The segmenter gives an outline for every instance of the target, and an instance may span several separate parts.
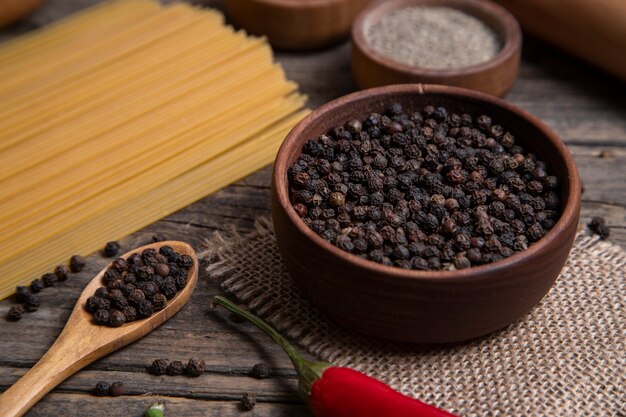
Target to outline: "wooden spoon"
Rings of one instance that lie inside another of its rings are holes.
[[[91,314],[85,310],[86,300],[93,295],[96,289],[103,286],[102,278],[109,265],[100,272],[86,287],[80,296],[66,325],[56,341],[32,369],[0,396],[0,416],[5,417],[21,417],[48,392],[68,377],[92,362],[146,335],[173,316],[189,299],[195,287],[198,273],[198,261],[194,249],[186,243],[174,241],[167,241],[147,245],[128,252],[121,257],[125,259],[131,255],[149,248],[158,249],[166,244],[181,254],[187,254],[193,258],[194,264],[190,270],[186,287],[170,300],[164,309],[147,318],[125,324],[117,328],[108,327],[95,324]]]

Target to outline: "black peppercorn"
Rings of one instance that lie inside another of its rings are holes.
[[[114,382],[110,385],[109,394],[110,396],[117,397],[123,395],[125,392],[125,388],[123,383],[119,381],[115,382]]]
[[[42,280],[41,281],[38,277],[37,279],[32,280],[30,284],[30,290],[35,293],[37,293],[42,290],[46,287]]]
[[[12,305],[9,309],[9,310],[7,314],[7,318],[12,321],[16,321],[21,319],[22,316],[25,312],[25,308],[21,305]]]
[[[68,278],[69,270],[65,265],[59,265],[54,269],[54,273],[56,276],[58,281],[64,281]]]
[[[253,409],[256,405],[256,397],[254,394],[244,393],[241,400],[241,404],[242,408],[246,411],[249,411]]]
[[[70,271],[76,273],[82,271],[86,263],[84,258],[79,255],[75,255],[70,258]]]
[[[167,257],[168,257],[174,254],[174,249],[167,245],[164,245],[159,248],[159,253]]]
[[[609,237],[610,233],[610,230],[606,224],[606,220],[601,217],[594,217],[587,226],[591,231],[599,236],[603,240]]]
[[[97,383],[94,391],[95,395],[100,396],[108,396],[109,394],[110,386],[109,382],[101,381]]]
[[[186,374],[191,375],[189,376],[197,377],[203,374],[205,370],[206,364],[204,360],[192,358],[190,358],[185,369]]]
[[[41,304],[41,300],[39,296],[32,294],[30,294],[25,301],[24,306],[26,310],[26,311],[31,312],[36,311]]]
[[[177,290],[182,290],[186,285],[188,278],[189,277],[185,274],[186,275],[179,275],[174,278]]]
[[[146,298],[150,298],[154,296],[158,291],[159,290],[157,285],[152,281],[146,281],[141,283],[140,283],[138,287],[144,294]]]
[[[17,301],[21,303],[26,302],[26,300],[31,293],[30,292],[29,288],[24,286],[17,286],[16,289],[15,294]]]
[[[162,242],[167,240],[167,237],[161,233],[156,233],[151,237],[151,241],[154,243]]]
[[[155,359],[152,363],[149,369],[150,373],[151,373],[158,376],[166,374],[169,363],[170,362],[166,359]]]
[[[111,242],[107,242],[103,250],[103,254],[107,257],[111,257],[116,256],[120,248],[118,242],[112,241]]]
[[[94,319],[97,324],[104,324],[104,325],[108,324],[109,320],[109,313],[108,309],[98,309],[94,314]]]
[[[167,298],[164,294],[158,293],[153,297],[152,301],[153,307],[155,311],[159,311],[166,307],[167,303]]]
[[[111,327],[119,327],[125,323],[126,322],[126,318],[125,314],[121,311],[117,310],[114,310],[110,312],[108,325]]]
[[[112,263],[111,267],[120,272],[120,273],[128,270],[128,264],[126,260],[122,258],[116,258]]]
[[[126,322],[131,322],[137,319],[137,312],[134,306],[126,306],[123,310],[123,312],[126,318]]]
[[[136,307],[137,313],[137,317],[140,318],[144,318],[148,317],[152,315],[154,311],[154,308],[152,304],[149,300],[144,300],[139,303],[138,303]]]
[[[53,273],[45,273],[41,278],[42,281],[46,287],[51,287],[56,285],[58,281],[57,276]]]
[[[266,363],[261,362],[254,365],[250,373],[251,376],[257,379],[264,379],[269,377],[271,373],[271,371],[269,367],[268,367]]]
[[[166,369],[166,371],[167,375],[174,376],[181,375],[184,371],[184,365],[179,361],[174,361],[170,363]]]
[[[167,264],[163,263],[159,263],[154,270],[156,274],[164,277],[168,276],[170,273],[170,268]]]
[[[182,255],[179,262],[178,263],[179,266],[185,268],[191,268],[194,264],[193,258],[191,256],[187,255]]]

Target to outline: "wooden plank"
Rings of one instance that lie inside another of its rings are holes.
[[[310,417],[304,406],[299,404],[280,404],[258,401],[253,411],[244,411],[240,406],[238,401],[206,401],[192,400],[184,398],[160,397],[152,395],[138,396],[124,396],[115,398],[99,397],[90,397],[83,395],[71,393],[52,393],[33,408],[26,416],[31,417],[48,417],[60,415],[61,410],[64,417],[124,416],[131,417],[140,417],[148,406],[159,400],[166,400],[166,411],[168,416],[200,417],[237,416],[260,417]]]

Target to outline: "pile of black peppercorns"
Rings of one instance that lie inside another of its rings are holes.
[[[288,170],[291,203],[296,212],[310,228],[324,239],[343,250],[375,262],[407,269],[424,270],[458,269],[495,262],[523,250],[540,239],[554,226],[560,215],[557,177],[548,173],[546,164],[516,144],[513,135],[484,114],[475,118],[468,114],[449,113],[445,107],[426,106],[420,112],[406,112],[399,103],[393,103],[383,115],[374,113],[362,120],[352,120],[305,144],[300,157]]]
[[[113,261],[111,266],[105,271],[103,279],[105,286],[97,289],[94,296],[89,297],[85,307],[94,317],[94,321],[98,324],[118,327],[128,322],[149,317],[156,311],[162,310],[167,304],[187,283],[189,269],[194,265],[193,257],[186,255],[182,255],[176,252],[169,246],[161,246],[158,252],[154,249],[146,249],[139,253],[132,254],[128,259],[118,258]]]

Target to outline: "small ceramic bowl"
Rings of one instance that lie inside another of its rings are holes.
[[[483,0],[391,0],[375,4],[363,11],[353,23],[352,34],[353,47],[352,52],[352,65],[353,75],[358,86],[362,89],[385,85],[416,82],[449,85],[472,89],[497,96],[503,96],[511,87],[517,77],[520,58],[522,37],[520,27],[515,18],[504,8],[494,3]],[[402,63],[383,55],[372,48],[365,37],[368,30],[384,16],[393,11],[415,6],[426,6],[454,8],[473,16],[487,24],[501,38],[502,48],[494,58],[484,63],[457,69],[434,69],[422,68]]]
[[[538,119],[501,99],[471,90],[445,86],[412,84],[381,87],[344,96],[317,109],[295,126],[282,144],[275,161],[272,184],[272,213],[277,240],[285,263],[293,280],[315,306],[342,325],[369,335],[405,342],[431,343],[460,341],[480,336],[501,328],[526,314],[547,293],[563,267],[574,240],[580,212],[581,187],[576,167],[568,150],[558,137]],[[420,109],[425,105],[444,106],[451,112],[466,112],[475,116],[486,114],[515,135],[517,143],[543,160],[560,181],[560,195],[564,210],[556,225],[540,240],[525,250],[495,263],[453,271],[413,271],[382,265],[343,251],[324,240],[310,229],[298,216],[290,203],[287,170],[299,156],[305,142],[355,118],[362,118],[373,112],[382,113],[393,102],[399,102],[409,111]]]
[[[229,15],[235,24],[245,29],[252,34],[266,36],[272,45],[279,48],[293,50],[306,50],[324,47],[348,38],[352,23],[357,14],[370,4],[372,0],[226,0],[226,7]]]

